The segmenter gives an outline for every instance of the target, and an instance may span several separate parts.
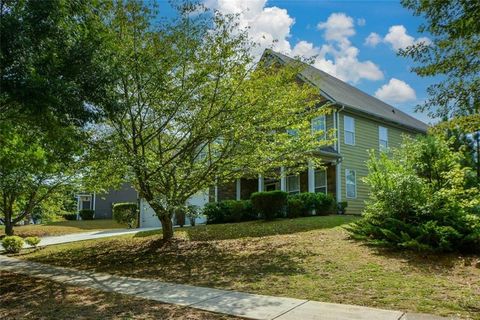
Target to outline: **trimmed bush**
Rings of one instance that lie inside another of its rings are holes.
[[[336,213],[336,201],[333,195],[328,194],[326,195],[322,193],[317,193],[317,201],[315,209],[317,215],[326,215]]]
[[[257,217],[253,212],[252,208],[251,201],[247,200],[226,200],[222,201],[213,203],[208,203],[204,208],[203,212],[207,217],[207,224],[230,223],[235,222],[255,220]]]
[[[304,204],[300,198],[294,196],[290,196],[287,200],[287,217],[290,218],[297,218],[301,216],[303,214],[304,210]]]
[[[129,228],[135,228],[138,224],[138,215],[139,211],[137,203],[131,202],[127,202],[125,203],[115,203],[112,208],[114,220],[119,223],[128,225]]]
[[[94,210],[88,209],[84,209],[79,211],[79,214],[82,220],[93,220],[94,218]]]
[[[75,213],[67,213],[69,214],[64,214],[63,217],[65,219],[71,221],[77,220],[77,214]]]
[[[311,193],[308,192],[304,193],[300,193],[295,195],[291,195],[287,198],[293,202],[290,206],[294,207],[297,211],[289,213],[287,209],[287,214],[289,217],[308,216],[312,214],[314,209],[317,215],[326,215],[330,214],[335,213],[335,198],[331,195],[326,195],[322,193]],[[297,212],[300,209],[300,213]],[[296,199],[295,201],[292,199]]]
[[[348,206],[348,202],[344,201],[343,202],[339,202],[337,205],[337,213],[340,214],[344,214],[346,213],[346,209]]]
[[[24,241],[21,237],[17,236],[7,236],[2,239],[2,245],[6,252],[9,253],[19,253],[23,247],[24,243]]]
[[[275,190],[277,191],[263,192],[257,192],[252,194],[251,197],[253,211],[259,214],[263,219],[268,220],[272,220],[279,217],[283,217],[285,213],[287,204],[287,198],[288,194],[283,191]]]
[[[36,247],[40,243],[41,239],[39,237],[35,236],[30,236],[32,237],[27,237],[24,239],[25,243],[26,243],[31,246]]]

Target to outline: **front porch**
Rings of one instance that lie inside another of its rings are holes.
[[[237,200],[245,200],[250,199],[251,194],[255,192],[281,190],[293,194],[307,192],[320,192],[332,195],[339,201],[337,194],[340,193],[339,188],[340,180],[337,179],[337,171],[338,161],[336,160],[326,161],[323,168],[317,169],[310,165],[307,170],[294,175],[289,175],[283,174],[284,170],[280,167],[280,174],[281,178],[272,178],[260,176],[256,179],[242,178],[235,181],[219,185],[212,188],[210,194],[210,201]]]

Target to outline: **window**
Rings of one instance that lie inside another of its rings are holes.
[[[294,129],[288,129],[286,130],[288,135],[295,137],[299,136],[298,135],[298,130]]]
[[[299,193],[300,191],[300,179],[299,175],[291,175],[286,177],[286,188],[288,193],[292,194]]]
[[[388,149],[388,129],[384,127],[380,126],[379,127],[379,149],[380,151],[384,151]]]
[[[322,193],[327,194],[327,176],[326,169],[322,169],[318,170],[315,170],[315,192],[318,193]]]
[[[355,170],[347,169],[345,170],[346,182],[346,197],[349,198],[356,198],[356,174]]]
[[[344,116],[344,140],[345,144],[351,145],[355,145],[355,122],[354,118],[348,116]]]
[[[320,140],[325,140],[326,138],[326,116],[324,115],[316,118],[312,119],[312,132],[321,131],[323,131],[323,136],[319,137]]]

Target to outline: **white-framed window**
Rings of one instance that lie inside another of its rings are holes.
[[[288,129],[286,130],[288,135],[295,137],[299,136],[298,135],[298,130],[294,129]]]
[[[346,188],[346,197],[349,198],[356,198],[357,196],[356,183],[356,171],[351,169],[347,169],[345,170]]]
[[[379,149],[380,151],[384,151],[388,149],[388,129],[385,127],[379,126]]]
[[[350,145],[355,145],[355,121],[354,117],[344,116],[344,143]]]
[[[300,176],[298,175],[290,175],[286,177],[286,188],[287,192],[291,194],[295,194],[300,192]]]
[[[324,140],[326,139],[326,117],[327,116],[323,115],[312,119],[312,132],[321,131],[323,131],[323,135],[319,137],[319,139]]]
[[[315,170],[315,192],[318,193],[322,193],[327,194],[327,174],[326,169],[318,169],[320,170]]]

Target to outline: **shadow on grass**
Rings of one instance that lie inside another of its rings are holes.
[[[357,220],[358,216],[338,215],[332,215],[330,216],[317,216],[292,219],[281,219],[273,221],[264,221],[262,220],[238,223],[207,225],[202,225],[175,229],[175,233],[181,238],[193,241],[211,241],[218,240],[237,239],[251,237],[260,237],[276,235],[290,234],[321,229],[328,229],[344,225]],[[161,230],[138,232],[134,237],[148,237],[154,235],[161,235]]]
[[[119,240],[99,242],[87,247],[77,247],[56,252],[30,257],[29,260],[38,262],[99,272],[113,273],[118,275],[143,278],[152,278],[167,282],[192,284],[198,286],[230,288],[235,281],[247,284],[254,284],[262,279],[266,275],[291,276],[307,272],[301,267],[301,261],[311,254],[306,250],[299,252],[292,252],[285,249],[288,244],[277,244],[273,246],[266,243],[259,243],[253,244],[249,241],[241,241],[234,243],[206,242],[175,240],[164,246],[159,246],[160,239],[154,240],[146,239],[128,242]]]
[[[0,318],[5,319],[129,319],[133,318],[140,319],[239,319],[202,311],[136,298],[129,296],[70,286],[61,283],[5,272],[0,272]]]

